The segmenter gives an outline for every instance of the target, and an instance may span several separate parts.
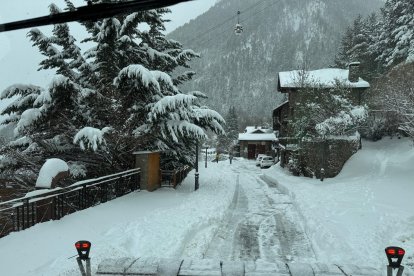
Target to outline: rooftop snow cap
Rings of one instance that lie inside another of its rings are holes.
[[[357,82],[359,81],[360,73],[360,62],[352,62],[348,64],[349,70],[348,80],[351,82]]]

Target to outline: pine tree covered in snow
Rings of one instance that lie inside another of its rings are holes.
[[[225,128],[225,132],[227,133],[218,136],[217,147],[220,151],[231,151],[233,146],[237,143],[239,131],[238,122],[238,116],[236,112],[235,106],[231,106],[228,111],[225,117],[226,123]]]
[[[301,100],[296,100],[295,113],[292,123],[292,127],[293,135],[297,138],[323,138],[327,136],[353,135],[357,130],[360,125],[364,122],[368,114],[366,106],[362,106],[356,105],[352,102],[351,89],[345,85],[338,81],[333,88],[327,88],[317,83],[314,83],[310,80],[305,80],[303,86],[297,96]]]
[[[362,77],[371,81],[373,88],[369,95],[368,99],[372,112],[365,125],[363,135],[369,138],[376,140],[387,134],[394,134],[397,128],[403,129],[407,133],[411,132],[402,126],[402,117],[407,124],[407,118],[400,109],[411,110],[406,105],[408,98],[406,88],[402,89],[401,93],[395,94],[393,89],[401,83],[395,79],[401,79],[411,72],[408,64],[414,62],[414,2],[410,0],[386,0],[379,14],[373,14],[364,19],[361,25],[361,19],[357,18],[343,37],[341,47],[337,55],[336,64],[342,67],[349,61],[361,61]],[[404,85],[410,84],[409,80],[404,80]],[[398,71],[402,77],[396,77]],[[360,39],[361,43],[354,43]],[[361,33],[355,30],[362,30]],[[397,105],[402,106],[397,109]]]
[[[357,17],[353,23],[344,34],[342,40],[340,49],[337,54],[335,61],[337,66],[344,67],[348,62],[357,61],[361,62],[361,69],[364,77],[369,80],[390,69],[396,65],[406,61],[414,61],[414,2],[410,0],[387,0],[384,5],[379,14],[372,14],[366,18]]]
[[[384,7],[381,11],[382,18],[381,33],[377,41],[372,47],[379,53],[381,53],[378,58],[382,62],[383,66],[388,67],[395,65],[407,60],[412,62],[414,59],[414,2],[410,0],[387,0]]]
[[[335,66],[341,68],[347,68],[349,63],[357,61],[361,63],[360,68],[361,76],[365,79],[369,81],[375,78],[382,72],[382,68],[377,60],[377,54],[369,49],[370,47],[378,37],[378,16],[374,13],[364,19],[361,15],[357,16],[352,25],[348,27],[342,38],[340,48],[335,58]]]
[[[224,120],[218,113],[202,105],[200,100],[206,98],[203,93],[196,91],[186,93],[180,90],[180,86],[191,79],[195,72],[181,70],[188,67],[188,61],[199,56],[194,51],[182,49],[181,43],[165,38],[162,16],[169,11],[165,8],[128,14],[93,22],[82,23],[89,35],[84,41],[94,44],[92,48],[82,53],[67,24],[59,24],[55,25],[51,36],[47,36],[38,29],[32,29],[28,35],[34,44],[46,58],[40,64],[40,69],[56,69],[57,75],[47,90],[30,86],[13,86],[2,93],[2,98],[17,97],[17,101],[13,103],[2,113],[10,116],[4,123],[15,123],[16,140],[6,145],[2,153],[3,157],[1,167],[2,172],[12,172],[19,166],[20,175],[29,176],[27,182],[31,182],[46,158],[61,158],[69,164],[73,177],[95,176],[131,168],[134,162],[133,151],[140,150],[163,150],[166,156],[163,160],[166,166],[188,164],[193,162],[196,142],[205,138],[205,130],[211,130],[216,133],[224,132],[221,126]],[[50,13],[58,13],[62,11],[55,5],[50,5]],[[65,0],[68,9],[73,9],[73,5],[69,0]],[[20,156],[19,160],[12,159],[13,156]],[[140,26],[146,26],[145,30],[141,30]]]

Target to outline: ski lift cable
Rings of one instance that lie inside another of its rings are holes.
[[[224,30],[218,33],[213,37],[206,39],[204,39],[198,40],[197,37],[195,39],[191,40],[192,42],[198,45],[201,45],[209,42],[214,39],[218,39],[216,38],[219,37],[223,34],[229,31],[229,29],[224,29]],[[241,19],[241,23],[246,22],[254,18],[254,16],[264,12],[270,7],[280,2],[281,1],[272,1],[272,3],[270,3],[270,5],[265,6],[264,9],[262,9],[249,16],[242,20]],[[264,0],[259,3],[262,3],[268,0]],[[235,16],[231,17],[234,18]]]
[[[196,41],[213,31],[224,25],[232,20],[237,17],[237,14],[232,16],[218,24],[208,29],[201,34],[190,40],[192,41]],[[240,14],[242,14],[249,11],[250,10],[263,3],[266,2],[271,1],[269,0],[262,0],[240,11]]]
[[[269,5],[264,8],[265,9],[260,10],[243,20],[241,20],[241,23],[248,21],[253,18],[254,18],[254,16],[264,12],[268,10],[268,8],[278,3],[280,1],[274,1]]]

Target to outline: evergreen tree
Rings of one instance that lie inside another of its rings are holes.
[[[350,62],[356,61],[361,62],[360,71],[363,78],[369,81],[376,77],[382,71],[376,59],[377,55],[369,50],[371,45],[376,41],[378,34],[378,22],[376,14],[374,13],[365,19],[359,15],[354,21],[351,27],[348,27],[341,41],[341,47],[335,58],[335,65],[340,68],[346,68]]]
[[[377,59],[381,62],[383,66],[389,68],[404,61],[414,59],[414,32],[412,31],[414,28],[414,3],[410,0],[387,0],[381,11],[382,17],[381,32],[376,43],[372,46],[372,50],[379,54]]]
[[[230,107],[228,114],[226,118],[227,128],[226,132],[228,138],[229,146],[233,146],[237,143],[239,131],[238,118],[235,107],[233,106],[234,107]]]
[[[199,55],[194,52],[183,49],[181,44],[165,37],[162,16],[169,11],[166,8],[120,15],[95,22],[83,22],[83,24],[90,36],[82,41],[91,42],[95,45],[83,55],[71,34],[67,24],[55,24],[51,37],[45,36],[39,29],[32,29],[28,34],[34,44],[46,58],[40,63],[40,69],[56,69],[57,75],[48,90],[44,90],[30,86],[9,89],[2,94],[2,98],[9,98],[19,94],[18,110],[11,105],[3,112],[11,116],[5,123],[15,123],[16,140],[7,145],[6,158],[2,160],[1,171],[12,170],[17,166],[21,168],[21,174],[28,176],[26,183],[34,183],[34,178],[46,158],[56,157],[68,162],[73,177],[95,176],[132,168],[134,160],[132,152],[136,150],[163,150],[166,156],[163,160],[165,166],[191,164],[195,155],[195,144],[206,137],[204,131],[209,129],[216,133],[223,133],[221,125],[225,121],[218,113],[202,105],[200,100],[206,98],[203,93],[196,91],[186,93],[180,90],[180,85],[190,80],[195,73],[190,71],[177,74],[177,69],[189,67],[188,62]],[[54,5],[50,5],[51,14],[62,12]],[[146,23],[150,30],[141,31],[138,27]],[[68,9],[74,9],[73,4],[69,0],[65,0]],[[10,157],[21,156],[19,163]],[[20,141],[18,150],[14,145]]]
[[[345,32],[343,37],[342,38],[339,52],[336,54],[335,61],[335,66],[341,68],[346,68],[351,61],[351,58],[349,54],[351,50],[353,47],[353,32],[351,28],[347,26],[346,32]]]
[[[224,130],[225,128],[225,134],[219,135],[218,136],[217,142],[218,146],[217,146],[220,151],[231,151],[232,147],[237,143],[239,131],[238,120],[238,116],[236,112],[235,106],[231,106],[228,111],[225,117],[226,123]]]

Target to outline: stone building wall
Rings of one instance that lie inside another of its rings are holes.
[[[345,163],[352,155],[358,151],[360,144],[359,139],[330,139],[323,141],[312,141],[302,142],[300,148],[299,161],[302,168],[302,173],[308,176],[314,175],[318,178],[321,178],[321,169],[324,168],[324,177],[336,177],[342,169]]]

